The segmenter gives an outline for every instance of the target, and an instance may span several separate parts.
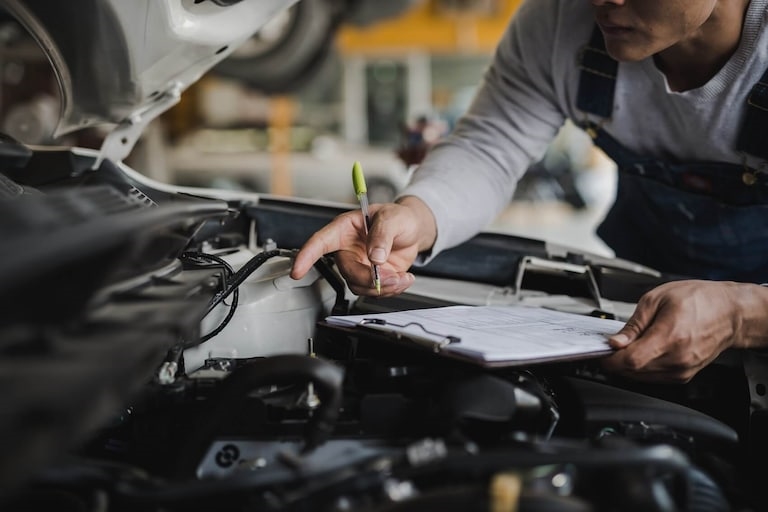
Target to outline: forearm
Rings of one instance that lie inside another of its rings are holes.
[[[511,197],[511,193],[500,193],[502,187],[479,175],[479,169],[487,170],[484,164],[456,146],[444,146],[428,157],[429,163],[420,167],[414,175],[411,183],[402,193],[402,197],[410,196],[418,199],[433,216],[436,238],[430,241],[431,254],[436,255],[445,249],[456,246],[470,238],[490,223]],[[510,190],[514,190],[514,181],[512,181]]]
[[[432,211],[436,220],[437,234],[432,251],[433,255],[464,242],[489,225],[511,200],[518,180],[532,162],[540,158],[564,121],[563,108],[558,101],[550,65],[553,45],[550,35],[554,24],[556,3],[543,0],[529,0],[521,7],[499,45],[492,62],[468,111],[459,121],[450,134],[434,146],[414,174],[410,184],[401,194],[418,196]]]

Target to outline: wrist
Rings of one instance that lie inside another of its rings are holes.
[[[763,349],[768,348],[768,287],[749,283],[733,283],[738,307],[740,323],[734,346],[740,348]]]
[[[435,243],[437,235],[437,224],[433,212],[424,201],[415,196],[404,196],[397,199],[395,202],[400,205],[410,209],[415,217],[418,228],[418,250],[420,253],[431,250]]]

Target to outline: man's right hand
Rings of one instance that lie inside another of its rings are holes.
[[[372,264],[379,265],[381,285],[381,296],[392,296],[404,292],[414,281],[415,277],[408,271],[419,253],[432,247],[436,238],[436,225],[430,209],[421,200],[408,195],[394,203],[370,205],[371,222],[370,231],[366,239],[365,228],[361,212],[357,210],[343,213],[313,235],[304,245],[297,255],[290,275],[295,279],[301,279],[322,255],[332,254],[350,290],[357,295],[377,295],[372,276]]]

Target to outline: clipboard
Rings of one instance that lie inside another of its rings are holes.
[[[540,307],[508,306],[453,306],[357,315],[337,315],[326,317],[322,324],[331,329],[336,328],[359,334],[378,334],[370,338],[384,343],[389,342],[429,351],[438,356],[458,359],[485,367],[509,367],[590,359],[607,355],[615,351],[608,345],[608,337],[624,326],[624,322],[552,310]]]

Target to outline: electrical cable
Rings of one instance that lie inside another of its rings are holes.
[[[202,265],[206,267],[216,266],[220,265],[226,270],[222,279],[222,294],[228,287],[227,281],[235,274],[233,267],[225,260],[218,256],[206,253],[198,252],[186,252],[181,255],[182,260],[185,260],[191,264],[193,259],[199,259],[211,261],[217,263],[218,265]],[[198,343],[203,343],[217,335],[226,327],[233,317],[239,301],[239,290],[236,288],[232,294],[232,301],[228,312],[225,318],[220,322],[218,326],[208,333],[199,338]],[[213,309],[210,304],[203,317],[204,317]]]
[[[209,305],[206,311],[206,315],[216,306],[230,295],[237,291],[238,288],[245,280],[249,276],[260,267],[268,260],[272,258],[283,254],[283,251],[276,249],[275,250],[265,251],[256,255],[247,262],[235,273],[231,276],[231,280],[224,290],[215,297]]]
[[[333,260],[326,257],[322,257],[313,265],[322,276],[330,285],[336,293],[336,300],[331,312],[332,315],[344,315],[349,313],[349,305],[346,299],[346,285],[343,279],[333,267]]]

